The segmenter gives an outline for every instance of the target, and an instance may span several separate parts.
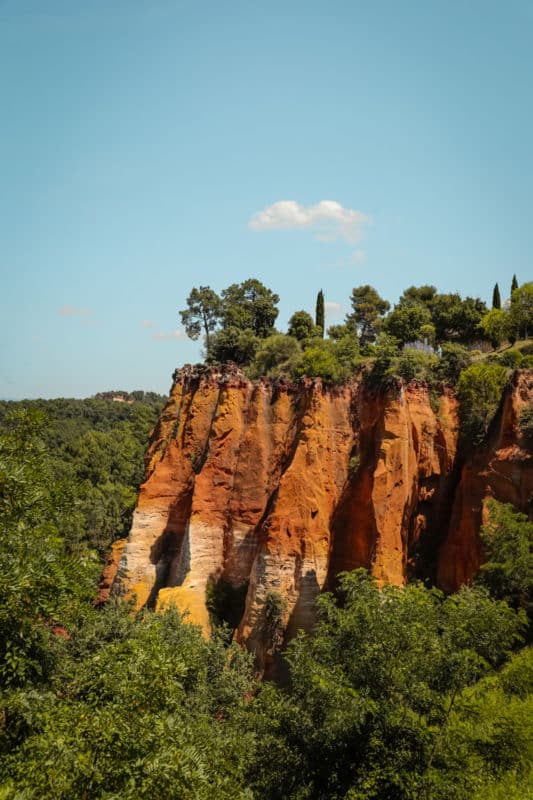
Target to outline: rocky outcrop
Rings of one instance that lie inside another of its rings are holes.
[[[453,591],[473,577],[483,560],[483,551],[478,533],[486,512],[486,501],[491,498],[511,504],[533,518],[533,456],[531,445],[520,433],[519,420],[522,409],[533,406],[533,370],[516,372],[505,390],[502,403],[484,442],[464,464],[454,498],[452,513],[447,535],[439,554],[437,578],[439,584],[447,591]]]
[[[131,531],[121,556],[112,590],[136,596],[138,604],[158,607],[173,603],[190,614],[190,620],[210,630],[206,598],[217,584],[245,600],[237,615],[240,619],[234,635],[255,650],[260,668],[268,668],[275,643],[312,624],[314,601],[319,591],[334,584],[338,572],[361,566],[369,568],[379,581],[402,585],[409,577],[435,572],[446,589],[471,578],[481,559],[478,535],[483,499],[489,494],[525,509],[533,492],[531,456],[518,436],[516,421],[521,406],[533,400],[532,373],[521,373],[507,391],[497,430],[492,431],[490,443],[462,466],[463,456],[458,450],[458,406],[453,394],[445,389],[439,398],[431,398],[425,385],[399,385],[388,391],[370,390],[360,379],[326,389],[318,378],[293,384],[267,380],[251,383],[235,368],[188,367],[176,372],[169,400],[153,434],[146,460],[146,479],[141,489]]]

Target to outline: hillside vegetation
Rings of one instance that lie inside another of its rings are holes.
[[[533,523],[511,507],[493,502],[481,533],[488,559],[472,585],[451,596],[421,584],[380,588],[363,569],[340,575],[338,592],[319,597],[315,630],[295,637],[286,650],[287,678],[283,686],[258,682],[251,657],[231,640],[230,629],[221,623],[208,640],[174,610],[134,613],[132,606],[116,598],[100,609],[92,605],[102,557],[112,540],[127,533],[143,468],[143,453],[164,398],[118,392],[83,401],[63,400],[0,404],[0,800],[461,800],[521,800],[533,796],[533,609]],[[514,289],[508,306],[489,310],[477,299],[438,294],[434,287],[410,287],[393,310],[370,286],[354,288],[347,320],[324,335],[324,298],[319,295],[314,318],[304,310],[293,314],[287,333],[275,332],[278,296],[253,280],[216,294],[206,286],[192,291],[181,317],[189,335],[204,338],[207,362],[237,361],[252,377],[321,377],[327,382],[347,379],[358,368],[376,386],[394,389],[399,378],[455,386],[461,400],[463,436],[470,444],[482,440],[511,369],[532,365],[530,283]],[[268,606],[274,636],[283,598],[273,594]],[[526,439],[533,437],[533,418],[527,407],[519,421]]]
[[[90,604],[98,567],[87,548],[64,538],[62,526],[72,512],[76,497],[59,491],[53,477],[55,467],[34,410],[12,416],[0,439],[0,796],[5,800],[96,800],[210,800],[216,798],[320,800],[494,798],[514,800],[530,797],[533,744],[533,652],[522,644],[531,637],[533,524],[510,508],[494,503],[485,535],[490,559],[475,585],[447,598],[438,591],[418,584],[380,589],[364,571],[342,575],[338,595],[324,594],[318,601],[319,621],[312,635],[299,634],[286,653],[290,679],[285,687],[257,684],[249,655],[229,640],[223,627],[208,641],[174,611],[133,615],[130,607],[115,600],[99,611]]]
[[[220,296],[209,287],[193,288],[180,315],[186,332],[193,339],[203,338],[206,362],[215,364],[231,361],[244,368],[250,377],[320,377],[329,383],[345,379],[358,370],[373,371],[374,378],[381,382],[400,377],[410,380],[417,378],[439,380],[455,384],[460,370],[484,354],[496,364],[508,367],[533,367],[533,344],[528,338],[533,332],[533,281],[519,286],[514,278],[510,297],[502,305],[498,285],[494,287],[493,306],[490,310],[480,298],[462,297],[457,293],[440,294],[434,286],[408,287],[393,308],[371,285],[355,286],[350,297],[351,309],[342,324],[330,326],[324,339],[324,296],[322,290],[318,294],[314,318],[307,310],[298,310],[291,316],[286,333],[276,330],[279,296],[254,278],[223,289]],[[520,347],[511,347],[520,339]],[[506,350],[499,350],[503,342]]]

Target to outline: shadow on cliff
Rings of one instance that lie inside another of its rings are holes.
[[[155,608],[160,589],[181,584],[190,568],[190,549],[188,545],[188,527],[192,504],[192,490],[170,504],[164,531],[155,541],[150,550],[150,562],[156,566],[156,578],[146,604],[149,609]]]

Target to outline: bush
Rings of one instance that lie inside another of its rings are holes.
[[[451,385],[456,384],[462,371],[472,364],[472,353],[465,347],[461,345],[453,343],[447,343],[442,346],[440,361],[436,369],[437,376],[444,382]]]
[[[523,355],[520,351],[515,349],[511,349],[497,356],[496,360],[498,364],[499,364],[505,367],[514,368],[518,368],[521,364],[523,359]]]
[[[323,378],[326,382],[333,383],[342,379],[348,376],[348,370],[344,368],[336,357],[331,343],[327,341],[323,341],[307,348],[304,352],[301,360],[295,369],[296,376],[319,377]]]
[[[461,373],[457,387],[457,391],[460,402],[460,412],[461,428],[464,439],[472,444],[479,444],[484,437],[500,403],[503,389],[507,380],[507,373],[505,367],[498,365],[481,362],[471,365]]]
[[[300,359],[301,351],[298,341],[292,336],[281,334],[274,334],[263,341],[248,371],[249,376],[254,380],[263,376],[278,377],[291,374]]]
[[[412,348],[405,348],[392,367],[393,372],[408,382],[415,379],[426,380],[430,378],[432,371],[438,363],[438,359],[436,355]]]

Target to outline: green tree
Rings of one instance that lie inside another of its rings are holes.
[[[330,341],[318,340],[316,344],[313,344],[306,349],[295,368],[296,376],[320,377],[329,383],[333,383],[342,379],[348,376],[348,371],[341,365],[336,357],[334,347]]]
[[[515,607],[525,609],[531,618],[533,611],[533,524],[526,515],[518,512],[509,504],[503,504],[491,499],[488,504],[488,521],[481,527],[480,535],[484,546],[486,561],[481,567],[478,578],[490,590],[494,597],[505,600]]]
[[[487,310],[484,302],[478,298],[472,298],[468,297],[463,300],[459,294],[436,294],[433,300],[432,307],[432,318],[436,331],[437,341],[442,342],[452,340],[467,343],[475,340],[479,323],[483,315]]]
[[[346,318],[346,325],[358,334],[361,346],[374,342],[382,326],[383,316],[390,308],[389,302],[383,299],[374,288],[368,285],[353,288],[351,297],[352,311]]]
[[[505,367],[484,362],[473,364],[461,373],[457,387],[457,392],[460,403],[460,416],[463,439],[471,444],[479,444],[484,437],[502,399],[502,393],[507,381],[507,372]]]
[[[202,286],[198,288],[193,288],[187,299],[187,309],[179,311],[182,323],[188,336],[193,340],[197,340],[203,331],[205,337],[206,351],[209,352],[210,340],[210,334],[214,332],[220,321],[222,308],[219,296],[208,286]]]
[[[337,598],[326,592],[317,601],[319,620],[312,635],[300,635],[289,646],[287,655],[291,680],[284,691],[265,686],[255,704],[255,725],[260,743],[248,775],[256,797],[325,800],[333,798],[415,800],[419,798],[469,800],[478,779],[480,762],[470,764],[471,743],[457,750],[447,734],[462,691],[501,664],[510,646],[517,641],[523,627],[523,617],[503,603],[495,603],[481,588],[466,589],[446,600],[441,593],[416,585],[378,588],[374,580],[361,570],[341,575]]]
[[[479,327],[483,334],[490,340],[493,347],[497,348],[501,343],[510,334],[510,316],[507,311],[495,306],[491,310],[484,314],[479,323]]]
[[[21,686],[44,681],[52,673],[56,663],[53,626],[61,622],[66,606],[82,598],[88,599],[92,594],[98,568],[96,561],[87,554],[68,555],[60,528],[66,510],[61,506],[71,498],[66,493],[56,494],[49,461],[40,434],[45,421],[39,413],[26,411],[11,415],[6,421],[7,430],[0,438],[0,687]]]
[[[455,385],[460,377],[461,372],[469,367],[472,362],[472,356],[470,351],[462,345],[451,342],[449,343],[444,343],[441,348],[441,355],[439,363],[436,368],[436,376],[445,383],[451,385]]]
[[[278,315],[277,303],[279,302],[279,296],[266,287],[258,279],[248,279],[239,284],[233,284],[222,291],[222,319],[224,329],[250,330],[257,338],[265,338],[274,332],[274,324]]]
[[[514,274],[512,279],[511,288],[511,296],[515,289],[517,289],[519,285],[516,277],[516,274]]]
[[[406,301],[397,305],[388,315],[383,325],[383,329],[389,334],[397,339],[400,344],[404,344],[409,342],[413,342],[421,338],[421,332],[423,327],[431,324],[431,314],[429,308],[425,305],[419,302],[408,302]]]
[[[400,298],[400,305],[404,304],[421,303],[430,309],[437,291],[435,286],[429,285],[424,285],[419,287],[412,286],[407,288],[402,294]]]
[[[319,330],[320,334],[322,338],[324,337],[325,325],[325,312],[324,295],[322,289],[318,293],[316,301],[315,320],[315,324]]]
[[[501,300],[499,288],[498,283],[496,283],[493,290],[492,303],[492,309],[501,309]]]
[[[212,336],[208,356],[208,363],[220,363],[233,362],[240,366],[246,366],[252,362],[261,343],[261,339],[249,328],[240,329],[234,326],[228,326],[217,332]]]
[[[533,282],[529,282],[515,289],[512,293],[510,311],[511,326],[515,329],[518,335],[527,339],[533,330]]]
[[[315,325],[310,314],[304,310],[300,310],[295,312],[291,317],[288,324],[288,335],[300,341],[306,340],[318,335],[319,331]]]

